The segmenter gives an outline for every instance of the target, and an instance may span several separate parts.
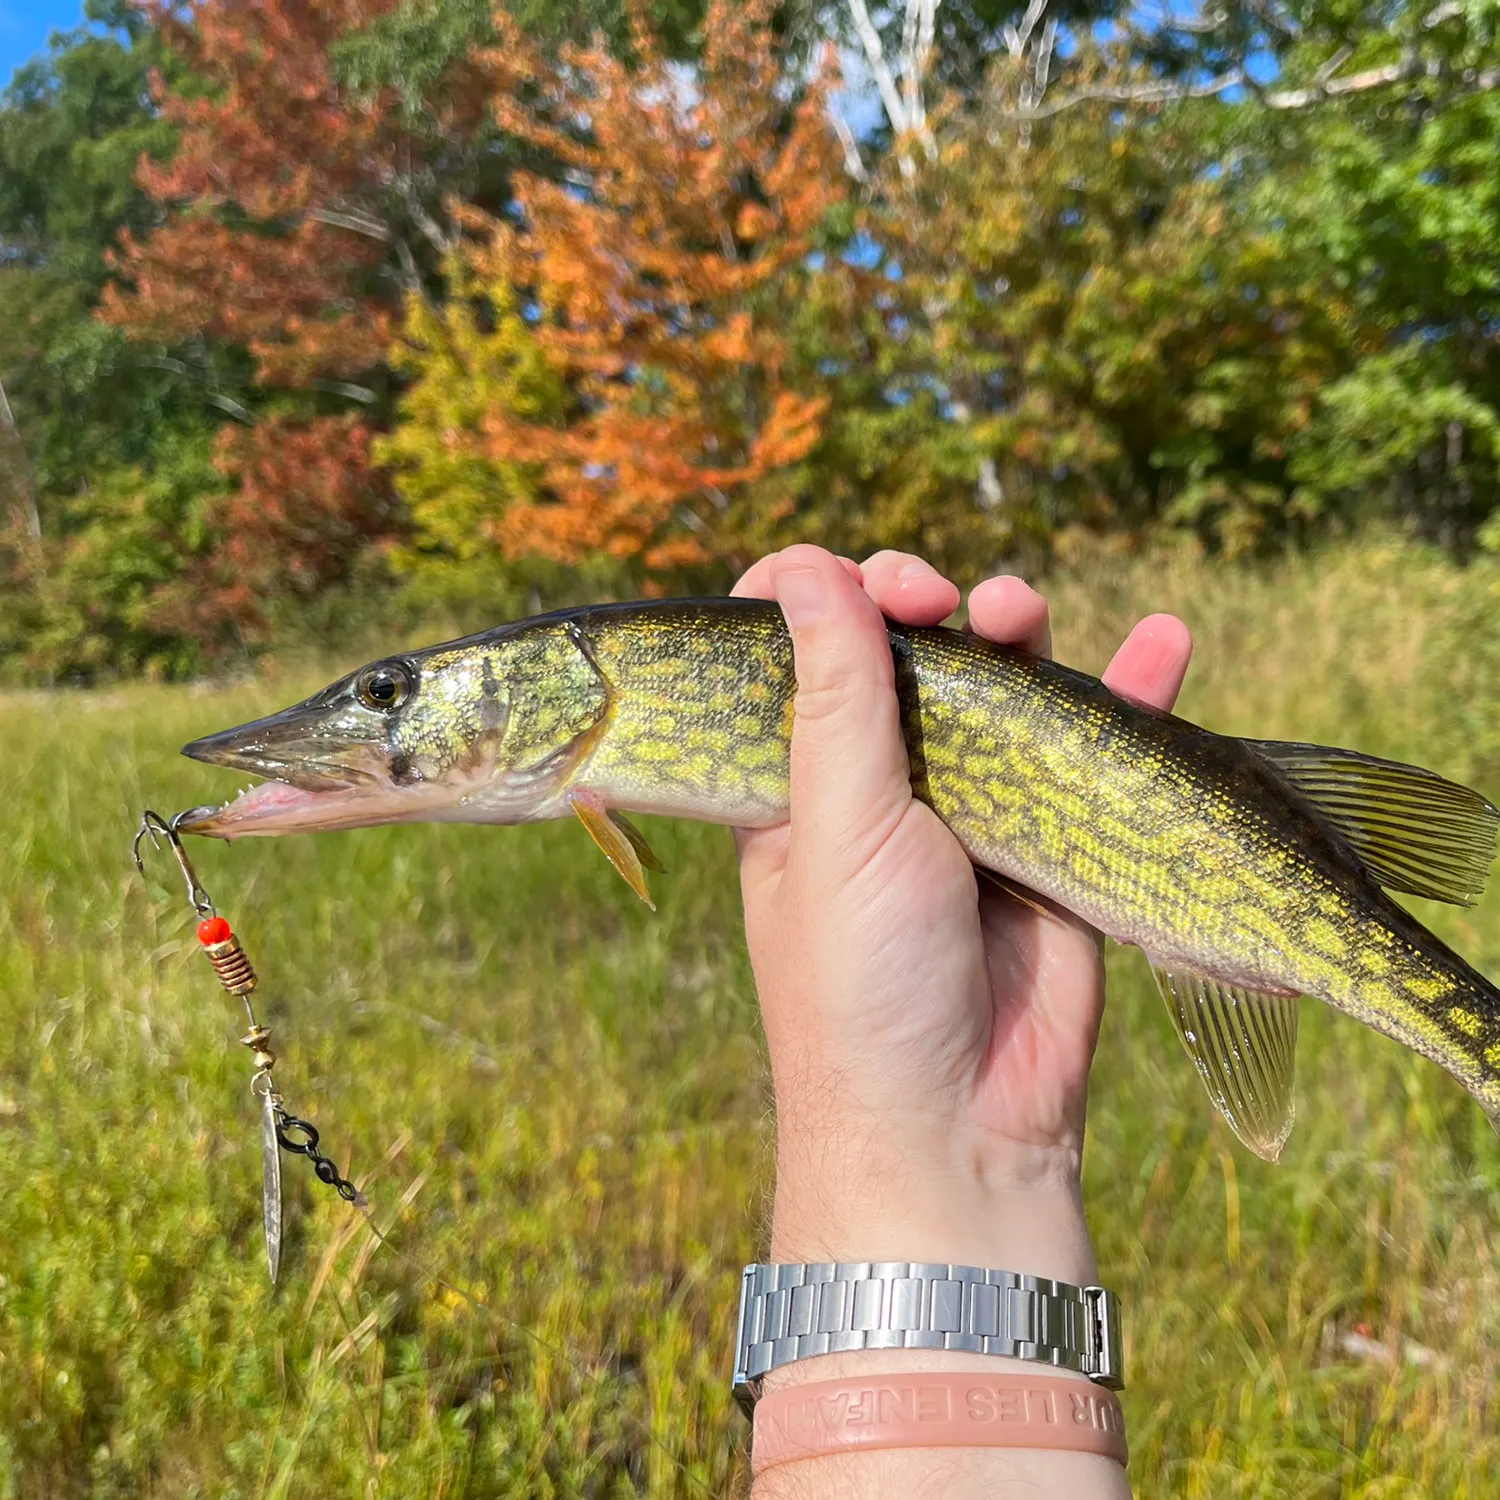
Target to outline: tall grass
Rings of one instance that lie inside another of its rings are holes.
[[[744,1426],[725,1393],[738,1267],[760,1245],[769,1130],[764,1073],[726,833],[679,823],[651,830],[669,866],[656,916],[643,909],[575,828],[412,828],[193,849],[203,877],[257,959],[287,1099],[367,1188],[375,1227],[287,1161],[289,1232],[279,1289],[267,1289],[260,1250],[257,1122],[235,1015],[198,956],[173,866],[163,856],[142,885],[126,854],[136,813],[222,796],[224,776],[174,756],[182,740],[282,703],[329,674],[300,668],[226,691],[131,690],[5,698],[0,799],[0,1497],[708,1496],[744,1488]],[[1087,1193],[1106,1280],[1125,1294],[1133,1478],[1143,1497],[1476,1497],[1495,1493],[1500,1422],[1492,1392],[1500,1343],[1500,1142],[1447,1076],[1341,1016],[1308,1006],[1299,1065],[1300,1123],[1278,1168],[1248,1157],[1209,1112],[1137,955],[1116,953],[1091,1111]],[[1420,761],[1500,793],[1500,622],[1491,580],[1391,547],[1366,547],[1250,573],[1182,563],[1092,563],[1053,583],[1060,658],[1097,671],[1129,619],[1146,608],[1178,609],[1200,641],[1183,711],[1223,730],[1340,742]],[[1500,973],[1500,900],[1466,911],[1422,909],[1478,965]]]

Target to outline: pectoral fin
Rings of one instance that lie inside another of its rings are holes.
[[[654,910],[643,865],[659,871],[663,868],[640,832],[622,815],[607,808],[602,802],[587,794],[575,793],[570,799],[574,812],[613,866],[641,899]]]
[[[661,873],[665,873],[665,866],[651,848],[644,835],[636,825],[622,813],[617,810],[610,810],[608,816],[613,823],[626,837],[633,847],[641,863],[645,868]]]
[[[978,881],[987,884],[1022,904],[1038,915],[1044,917],[1055,917],[1056,913],[1051,911],[1033,894],[998,873],[983,866],[975,866],[975,874]]]
[[[1242,1142],[1264,1160],[1277,1161],[1293,1125],[1295,1109],[1293,1077],[1301,997],[1226,986],[1197,975],[1173,971],[1153,964],[1153,971],[1183,1046],[1199,1071],[1212,1102]]]
[[[1494,854],[1500,812],[1479,794],[1424,769],[1344,750],[1291,742],[1247,741],[1268,760],[1344,835],[1375,879],[1389,889],[1468,906],[1482,892]]]

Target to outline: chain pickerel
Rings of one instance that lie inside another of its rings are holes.
[[[1180,1037],[1216,1106],[1251,1150],[1274,1160],[1290,1131],[1300,997],[1315,996],[1403,1043],[1451,1072],[1500,1127],[1500,992],[1387,894],[1393,890],[1468,905],[1484,887],[1500,817],[1484,797],[1428,771],[1338,748],[1228,737],[1118,698],[1091,676],[954,630],[888,626],[914,789],[945,821],[976,865],[1043,895],[1148,956]],[[667,814],[748,827],[785,819],[795,684],[791,644],[778,607],[753,600],[709,599],[598,606],[545,615],[366,666],[292,708],[186,745],[187,756],[272,777],[221,808],[195,809],[180,829],[227,838],[426,821],[510,824],[576,816],[640,897],[649,900],[644,868],[661,868],[627,812]]]

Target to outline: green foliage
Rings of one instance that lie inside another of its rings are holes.
[[[855,548],[908,545],[953,564],[1046,552],[1066,529],[1188,530],[1232,553],[1289,537],[1314,513],[1296,495],[1287,454],[1312,419],[1322,385],[1347,367],[1346,309],[1307,262],[1286,257],[1286,235],[1249,212],[1180,114],[1146,117],[1086,104],[1024,128],[1009,117],[1011,85],[1001,69],[981,109],[956,114],[941,127],[938,156],[911,173],[891,162],[863,231],[882,259],[855,299],[827,297],[801,313],[809,355],[831,374],[835,433],[807,484],[808,533]]]
[[[1270,169],[1252,202],[1262,214],[1283,203],[1288,255],[1314,267],[1347,305],[1354,358],[1342,378],[1330,387],[1296,459],[1299,479],[1313,494],[1354,493],[1379,497],[1393,513],[1410,517],[1424,535],[1463,549],[1500,503],[1496,434],[1500,416],[1500,347],[1494,339],[1500,308],[1500,102],[1493,94],[1463,97],[1437,107],[1420,93],[1406,99],[1358,103],[1326,116],[1309,117],[1264,150]],[[1448,62],[1456,69],[1474,64],[1470,49],[1458,48]]]
[[[198,346],[167,352],[143,351],[92,316],[118,233],[147,231],[158,212],[134,181],[138,160],[169,156],[176,136],[151,105],[151,77],[175,69],[157,34],[133,7],[91,0],[86,16],[116,29],[107,37],[82,29],[57,37],[49,53],[21,68],[0,100],[0,369],[35,492],[44,538],[38,546],[6,547],[7,507],[0,505],[0,672],[51,679],[131,672],[184,672],[201,664],[199,643],[155,620],[154,592],[204,547],[207,506],[222,484],[208,461],[210,436],[237,375],[233,354]]]
[[[68,546],[44,545],[30,590],[0,593],[0,663],[11,657],[22,673],[53,680],[137,673],[184,677],[204,665],[196,643],[161,620],[161,593],[209,551],[215,536],[209,511],[225,486],[212,461],[212,437],[206,432],[160,448],[150,471],[130,465],[102,471],[91,486],[71,497],[65,519]]]
[[[391,10],[346,35],[332,49],[342,79],[363,94],[390,87],[400,94],[409,124],[416,126],[429,114],[446,72],[456,63],[496,41],[491,0],[403,0]],[[504,8],[529,34],[554,47],[567,42],[585,43],[602,30],[616,47],[627,45],[631,6],[608,0],[558,4],[558,0],[518,0]],[[703,0],[657,0],[639,7],[674,56],[692,56],[692,38],[705,10]]]
[[[474,629],[585,593],[605,592],[620,576],[605,560],[586,560],[580,569],[565,569],[538,559],[507,559],[496,538],[496,523],[517,503],[534,503],[540,490],[532,467],[494,457],[485,440],[485,420],[502,413],[537,423],[555,419],[568,407],[567,391],[548,365],[507,287],[483,283],[455,256],[447,268],[449,297],[442,305],[418,295],[409,298],[402,341],[393,354],[393,365],[409,382],[400,400],[398,423],[374,445],[375,461],[389,467],[409,520],[408,534],[386,554],[407,611]]]
[[[415,537],[400,559],[409,568],[441,567],[446,562],[468,563],[497,553],[490,524],[516,501],[535,502],[539,489],[527,467],[492,458],[481,443],[486,417],[513,412],[525,420],[544,422],[565,410],[567,393],[550,369],[507,287],[484,287],[456,258],[449,266],[449,299],[440,307],[417,295],[409,299],[403,343],[394,355],[397,368],[411,381],[400,401],[400,419],[393,433],[376,444],[376,458],[398,470],[397,486],[410,516]]]
[[[140,883],[123,849],[142,803],[170,810],[223,795],[227,776],[174,755],[183,740],[285,703],[357,657],[212,692],[155,686],[6,696],[7,752],[0,764],[0,986],[8,1023],[0,1033],[0,1493],[66,1500],[194,1495],[288,1500],[693,1497],[743,1492],[746,1427],[726,1393],[739,1264],[761,1252],[771,1126],[727,832],[674,822],[650,830],[670,869],[647,913],[576,827],[414,827],[192,848],[202,876],[256,959],[284,1093],[366,1188],[385,1243],[295,1161],[286,1162],[289,1236],[278,1290],[264,1284],[258,1127],[237,1016],[200,957],[175,867],[163,852]],[[1309,1003],[1302,1022],[1298,1124],[1279,1166],[1250,1159],[1208,1108],[1138,955],[1115,950],[1091,1108],[1085,1187],[1104,1280],[1125,1296],[1132,1480],[1152,1500],[1485,1500],[1500,1454],[1493,1390],[1500,1339],[1500,1269],[1494,1233],[1500,1146],[1473,1102],[1441,1071],[1345,1017]],[[1492,563],[1465,570],[1381,541],[1256,569],[1160,554],[1132,563],[1076,551],[1054,588],[1060,659],[1098,671],[1126,625],[1149,607],[1181,610],[1200,641],[1184,711],[1229,732],[1342,741],[1500,789],[1500,630]],[[1471,910],[1423,910],[1486,973],[1500,972],[1500,896]]]
[[[175,132],[158,118],[149,100],[152,71],[171,65],[157,37],[132,11],[93,6],[88,15],[126,28],[125,39],[78,30],[55,39],[51,52],[20,69],[0,100],[0,373],[37,472],[45,525],[60,530],[59,509],[105,465],[149,462],[154,442],[202,409],[195,392],[184,392],[180,374],[141,358],[117,332],[94,325],[91,308],[109,273],[108,253],[120,229],[146,230],[156,211],[133,180],[138,159],[170,155]]]
[[[134,181],[135,164],[143,154],[160,159],[170,154],[175,132],[159,119],[149,103],[151,72],[171,65],[168,55],[134,9],[90,0],[85,16],[126,30],[125,40],[80,29],[55,39],[50,52],[18,69],[0,100],[0,236],[7,265],[20,261],[49,267],[60,279],[95,291],[106,275],[104,255],[122,226],[142,231],[151,224],[155,212]]]
[[[1500,412],[1484,401],[1454,372],[1444,350],[1412,340],[1361,361],[1356,370],[1323,392],[1320,420],[1299,445],[1294,468],[1316,492],[1387,493],[1399,485],[1407,513],[1419,518],[1425,528],[1449,541],[1464,541],[1478,520],[1492,513],[1500,467]]]

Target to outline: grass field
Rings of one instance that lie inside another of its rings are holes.
[[[365,1185],[385,1243],[294,1160],[285,1164],[290,1225],[280,1288],[267,1289],[260,1244],[258,1134],[239,1022],[199,955],[170,861],[143,887],[127,860],[135,816],[223,796],[227,776],[176,758],[180,742],[280,704],[350,664],[339,661],[217,691],[155,688],[0,698],[0,1188],[0,1497],[198,1497],[721,1496],[744,1490],[744,1427],[726,1392],[738,1266],[760,1246],[769,1139],[768,1098],[726,832],[686,824],[651,829],[672,873],[656,880],[660,912],[644,910],[576,828],[385,830],[194,849],[203,878],[257,960],[288,1102]],[[1347,1019],[1310,1005],[1303,1023],[1297,1128],[1280,1167],[1252,1159],[1212,1117],[1137,954],[1112,953],[1110,1010],[1095,1072],[1086,1185],[1105,1281],[1125,1296],[1133,1479],[1141,1497],[1477,1497],[1500,1489],[1500,1141],[1448,1077]],[[1500,795],[1500,604],[1491,573],[1460,572],[1393,547],[1365,548],[1255,573],[1184,564],[1101,565],[1053,585],[1060,658],[1096,671],[1132,614],[1160,606],[1184,613],[1200,641],[1183,711],[1224,730],[1330,741],[1416,760]],[[1469,912],[1424,907],[1437,929],[1487,972],[1500,972],[1500,896]]]

